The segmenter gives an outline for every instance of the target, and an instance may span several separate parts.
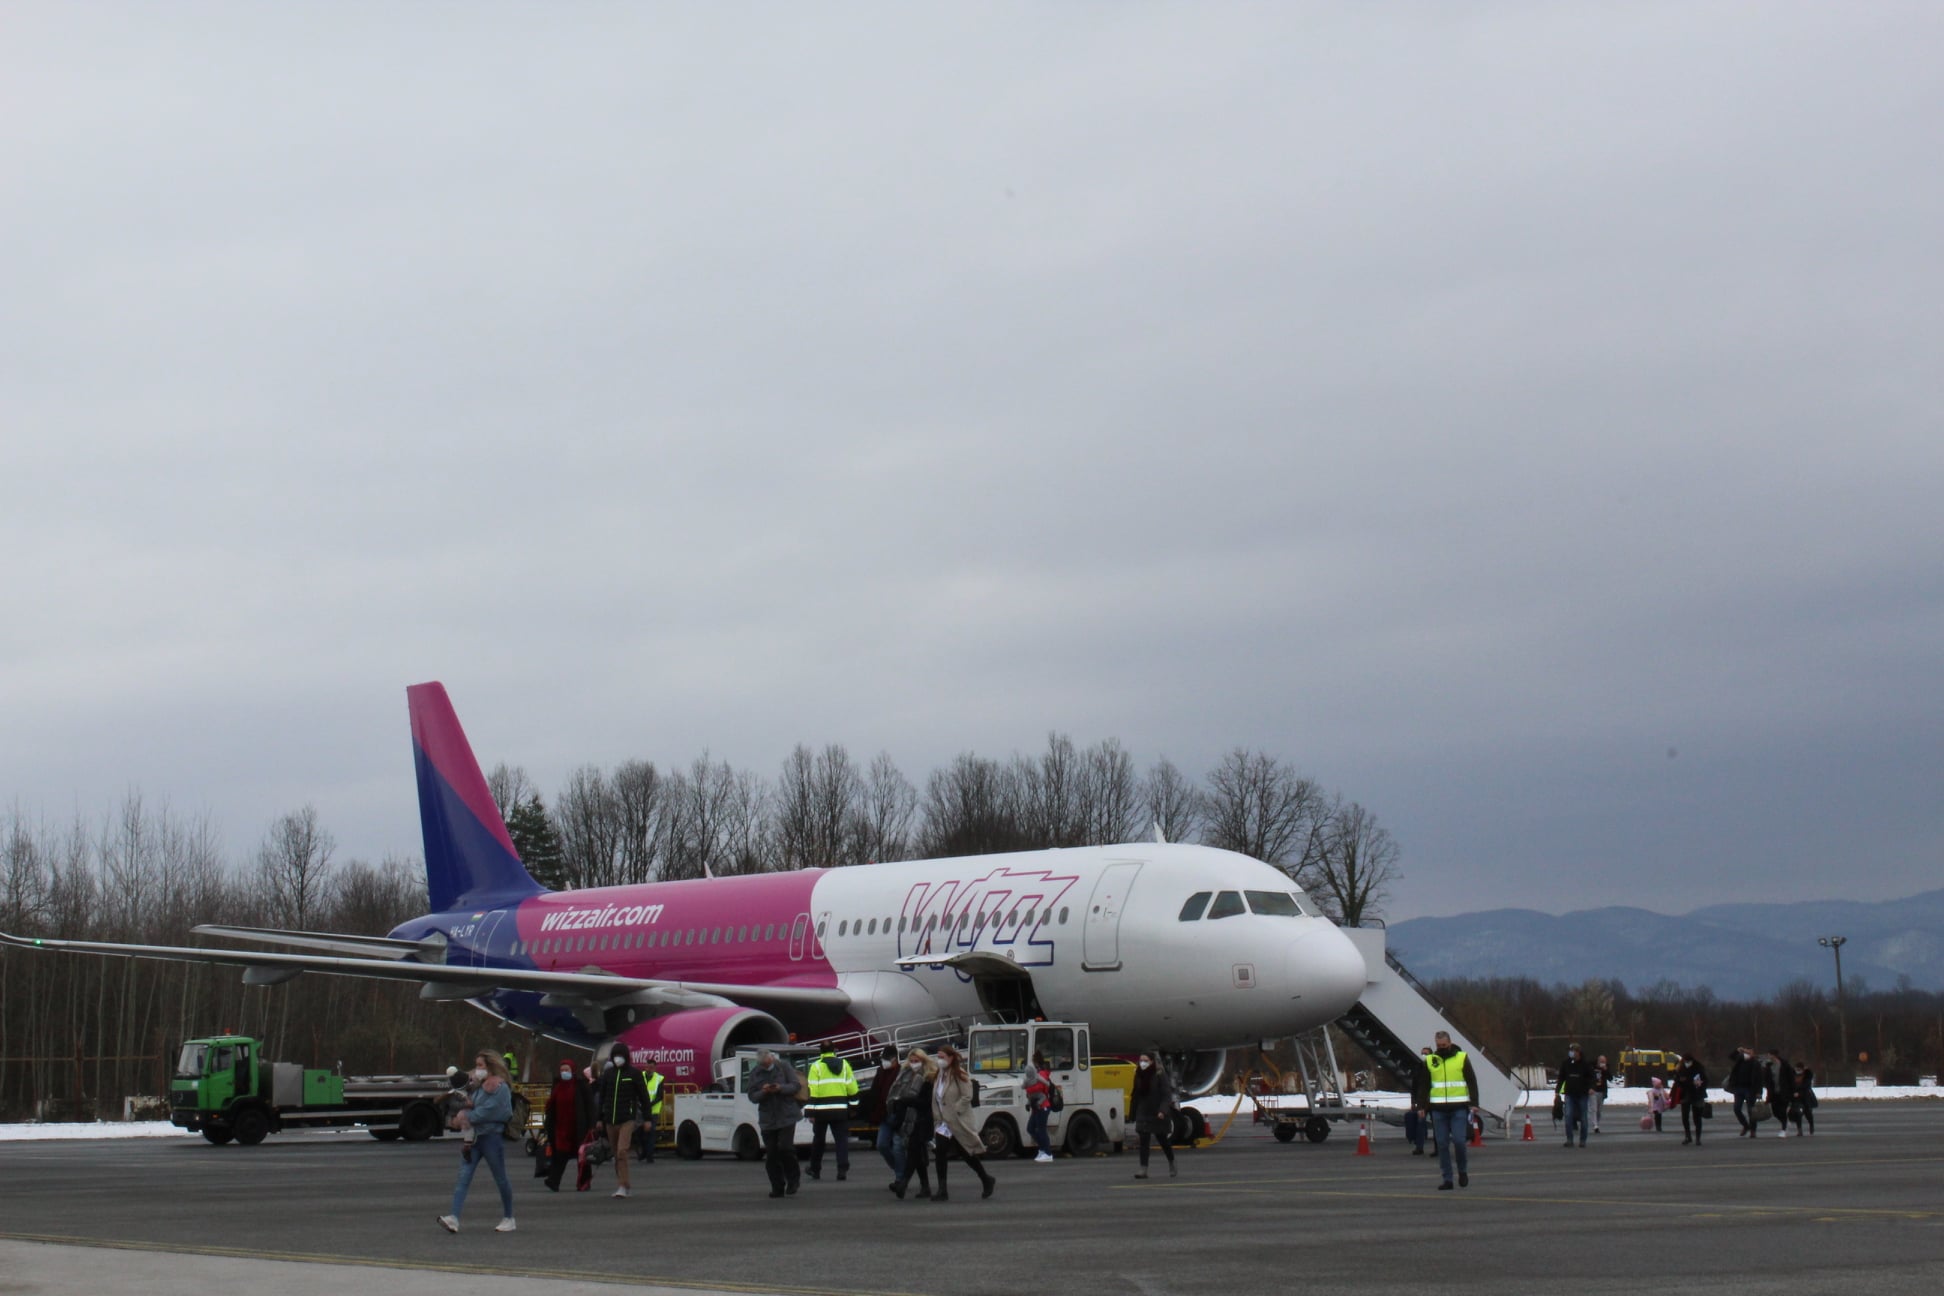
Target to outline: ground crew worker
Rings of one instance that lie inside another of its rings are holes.
[[[1456,1185],[1463,1188],[1469,1184],[1467,1146],[1471,1109],[1479,1103],[1479,1087],[1474,1068],[1465,1052],[1455,1047],[1448,1032],[1440,1030],[1434,1036],[1435,1046],[1413,1080],[1413,1106],[1429,1119],[1437,1147],[1441,1175],[1440,1190],[1453,1189],[1453,1153],[1456,1157]]]
[[[848,1178],[850,1106],[860,1089],[850,1062],[836,1057],[833,1046],[826,1045],[807,1071],[806,1080],[810,1097],[803,1110],[812,1119],[814,1128],[808,1173],[811,1178],[819,1180],[826,1132],[834,1130],[837,1178],[840,1182]]]
[[[503,1058],[511,1080],[516,1083],[520,1081],[520,1074],[515,1053],[510,1050],[503,1052]]]
[[[644,1111],[646,1104],[640,1073],[633,1067],[628,1049],[620,1044],[614,1044],[597,1081],[600,1119],[606,1124],[608,1137],[613,1150],[618,1185],[612,1196],[626,1199],[630,1194],[631,1183],[629,1162],[632,1134]]]
[[[641,1077],[645,1098],[645,1115],[641,1140],[641,1159],[651,1164],[655,1159],[659,1124],[663,1109],[665,1079],[652,1059],[645,1064]]]

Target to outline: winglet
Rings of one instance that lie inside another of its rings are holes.
[[[510,903],[544,891],[525,870],[441,682],[428,682],[407,688],[424,846],[429,900],[433,912]]]

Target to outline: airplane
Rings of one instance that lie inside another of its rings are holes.
[[[430,909],[381,937],[222,925],[197,926],[199,934],[287,947],[292,952],[25,938],[0,933],[2,942],[35,949],[240,966],[245,984],[274,985],[308,972],[417,982],[425,999],[465,1001],[515,1026],[597,1052],[618,1041],[638,1063],[652,1060],[670,1079],[708,1085],[715,1062],[746,1046],[850,1032],[886,1033],[915,1023],[1042,1018],[1090,1023],[1098,1053],[1162,1052],[1189,1092],[1205,1092],[1223,1075],[1227,1050],[1291,1036],[1333,1021],[1351,1009],[1367,984],[1363,955],[1284,873],[1261,861],[1220,849],[1160,841],[550,891],[535,882],[520,860],[442,683],[407,687]]]

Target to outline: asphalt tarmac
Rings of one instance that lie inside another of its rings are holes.
[[[611,1166],[601,1169],[594,1192],[549,1194],[514,1158],[517,1233],[494,1234],[499,1207],[488,1175],[477,1178],[458,1237],[438,1228],[459,1160],[455,1141],[387,1145],[343,1133],[276,1136],[257,1148],[211,1147],[196,1139],[0,1143],[0,1292],[277,1290],[286,1296],[366,1290],[571,1296],[625,1282],[685,1293],[924,1293],[928,1296],[1256,1293],[1292,1288],[1393,1295],[1409,1283],[1499,1294],[1701,1291],[1734,1293],[1935,1292],[1944,1280],[1944,1101],[1824,1104],[1815,1138],[1736,1140],[1724,1103],[1702,1147],[1682,1147],[1680,1133],[1642,1134],[1630,1114],[1582,1149],[1564,1147],[1541,1112],[1535,1143],[1495,1140],[1471,1151],[1471,1186],[1439,1192],[1435,1157],[1412,1157],[1394,1127],[1375,1132],[1375,1155],[1357,1157],[1353,1127],[1320,1144],[1278,1144],[1242,1119],[1218,1146],[1180,1153],[1181,1177],[1135,1181],[1133,1153],[1057,1163],[1003,1162],[992,1200],[955,1164],[950,1203],[894,1200],[876,1155],[856,1154],[849,1183],[807,1181],[798,1196],[771,1201],[761,1167],[719,1158],[636,1167],[634,1197],[615,1201]]]

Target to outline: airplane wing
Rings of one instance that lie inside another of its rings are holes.
[[[278,944],[339,954],[372,958],[399,959],[416,956],[436,962],[444,959],[445,945],[443,940],[428,939],[416,941],[348,934],[216,924],[201,924],[192,929],[194,934]]]
[[[242,967],[245,983],[265,985],[286,981],[305,972],[394,980],[419,984],[426,998],[476,998],[501,989],[542,993],[559,1001],[608,1005],[629,1002],[674,1007],[775,1004],[849,1007],[850,995],[836,987],[737,984],[620,977],[596,971],[576,972],[465,966],[423,962],[397,956],[375,957],[286,953],[22,937],[0,932],[0,943],[28,949]],[[383,945],[377,938],[352,938]],[[251,929],[263,937],[270,929]]]

